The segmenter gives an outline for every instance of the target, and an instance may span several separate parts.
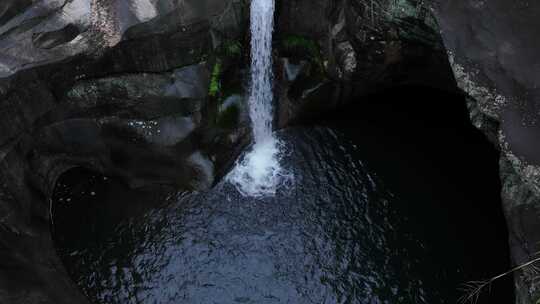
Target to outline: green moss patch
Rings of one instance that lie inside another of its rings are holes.
[[[223,43],[221,47],[221,53],[226,56],[231,57],[240,57],[242,54],[243,48],[242,44],[238,41],[232,40],[228,40]]]
[[[209,96],[213,98],[217,97],[221,89],[221,84],[222,64],[221,59],[217,58],[212,70],[210,83],[209,88]]]
[[[296,35],[288,35],[282,38],[280,46],[281,47],[281,51],[285,56],[295,58],[320,59],[320,47],[316,41],[307,37]]]

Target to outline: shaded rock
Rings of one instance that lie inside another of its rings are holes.
[[[229,129],[221,129],[207,116],[212,106],[208,102],[209,71],[207,61],[212,56],[215,32],[233,30],[241,37],[245,28],[234,22],[247,19],[240,1],[127,1],[75,0],[71,1],[41,1],[12,16],[8,21],[0,23],[0,77],[9,77],[0,79],[0,202],[0,232],[4,249],[0,254],[6,263],[0,266],[0,303],[88,303],[68,277],[56,255],[49,233],[49,223],[52,219],[48,199],[59,176],[73,167],[84,167],[117,177],[133,187],[149,185],[170,185],[183,190],[203,189],[211,186],[217,174],[221,174],[241,149],[243,126],[239,124]],[[131,27],[154,20],[159,31],[139,26],[137,31],[130,32]],[[166,15],[170,17],[168,26],[160,26]],[[20,5],[8,0],[8,8]]]
[[[333,83],[331,92],[321,94],[327,98],[325,106],[320,98],[312,98],[316,104],[319,99],[319,105],[308,108],[300,107],[298,111],[304,115],[313,110],[308,116],[315,117],[322,115],[327,111],[348,102],[353,96],[359,98],[377,91],[400,85],[422,85],[450,91],[456,91],[454,78],[437,24],[430,12],[427,4],[422,1],[367,1],[358,0],[354,1],[322,1],[309,6],[301,1],[281,2],[278,18],[278,38],[281,42],[279,48],[280,55],[310,62],[312,72],[320,77],[301,76],[292,84],[280,83],[279,90],[289,91],[280,93],[280,108],[289,108],[280,112],[280,125],[286,125],[286,120],[296,116],[290,105],[295,103],[307,105],[307,100],[295,102],[294,99],[309,95],[309,90],[317,87],[322,83]],[[302,52],[291,50],[291,43]],[[287,71],[287,64],[282,68]]]
[[[225,99],[225,100],[219,107],[218,115],[217,119],[217,123],[220,127],[228,129],[233,129],[238,127],[242,125],[249,125],[249,115],[246,110],[247,109],[246,102],[243,96],[236,94],[234,94]]]
[[[315,39],[324,38],[328,30],[328,12],[331,11],[334,5],[334,1],[320,0],[309,1],[297,0],[291,1],[280,1],[277,8],[278,12],[277,29],[278,34],[293,32],[303,36],[307,36]]]
[[[231,37],[239,36],[242,32],[244,27],[246,13],[246,1],[225,1],[207,0],[195,2],[184,1],[181,6],[177,7],[170,4],[164,4],[168,1],[163,1],[155,7],[168,7],[172,9],[164,14],[160,14],[155,18],[143,23],[137,24],[127,29],[125,35],[126,39],[132,39],[149,35],[161,34],[173,31],[185,31],[185,27],[191,24],[209,21],[213,30],[217,31],[221,34]]]
[[[171,86],[167,88],[167,95],[174,96],[180,98],[187,98],[202,99],[207,97],[210,79],[210,74],[205,65],[194,65],[175,70],[172,76],[174,82]]]
[[[540,220],[536,211],[540,205],[540,148],[538,141],[540,130],[537,123],[539,116],[537,97],[540,71],[536,53],[540,47],[538,40],[530,38],[538,36],[540,6],[537,2],[523,1],[514,2],[502,1],[440,1],[434,4],[434,9],[459,87],[475,101],[470,109],[474,124],[496,143],[501,151],[500,174],[503,182],[502,197],[509,227],[513,262],[517,265],[524,263],[533,258],[540,248],[537,241],[539,237],[538,230],[534,228]],[[540,298],[539,287],[530,270],[516,273],[517,303],[535,303]]]
[[[16,5],[10,1],[5,4],[6,16],[14,17],[0,26],[0,77],[7,77],[20,70],[55,62],[59,62],[77,55],[86,54],[101,56],[107,49],[115,46],[122,41],[176,33],[191,33],[194,24],[205,24],[214,31],[224,34],[232,33],[236,36],[240,35],[246,18],[245,1],[230,0],[226,1],[211,0],[199,1],[165,1],[131,0],[127,1],[76,0],[67,2],[55,1],[42,1],[33,6],[24,1]],[[169,50],[184,51],[183,57],[200,56],[202,52],[192,53],[198,47],[192,39],[187,45],[164,47],[158,50],[163,53],[162,57],[156,57],[163,61]],[[203,45],[202,53],[206,54],[211,45]],[[156,47],[157,43],[166,43],[154,38],[154,44],[147,47]],[[13,15],[15,11],[19,12],[25,8],[24,14]],[[146,50],[155,57],[155,49]],[[74,26],[79,30],[80,35],[75,35]],[[150,61],[153,66],[159,63]],[[172,63],[177,66],[182,64]],[[129,58],[131,54],[125,54]]]
[[[185,31],[172,33],[165,35],[157,35],[131,40],[124,41],[119,43],[118,47],[112,49],[104,54],[103,60],[109,64],[109,69],[116,70],[128,67],[133,71],[148,72],[156,72],[197,63],[204,59],[212,48],[212,44],[208,23],[197,23],[186,27]]]
[[[23,12],[29,6],[35,1],[32,0],[5,0],[0,3],[0,26],[4,24],[15,16]]]
[[[209,189],[213,185],[214,181],[215,172],[214,171],[214,166],[213,162],[199,151],[198,151],[189,156],[188,160],[195,170],[198,171],[197,177],[191,180],[191,186],[195,189]]]
[[[336,49],[337,62],[338,62],[340,74],[340,78],[345,78],[343,79],[349,80],[356,69],[358,65],[355,51],[353,47],[350,42],[346,41],[337,44]]]
[[[132,74],[102,78],[79,82],[68,91],[65,98],[67,103],[78,108],[88,108],[109,106],[110,107],[116,104],[126,107],[134,106],[143,101],[166,96],[166,90],[171,82],[171,75],[164,74],[150,74],[144,73],[142,74]]]
[[[35,27],[41,23],[45,18],[42,16],[38,16],[36,17],[27,19],[15,26],[14,26],[5,32],[0,35],[0,38],[5,39],[13,35],[21,35]]]
[[[180,117],[165,117],[149,123],[145,128],[144,126],[142,135],[151,143],[162,146],[173,146],[182,142],[189,134],[195,130],[196,126],[192,118],[179,116]]]
[[[63,28],[59,30],[55,31],[40,33],[35,33],[33,36],[33,41],[34,45],[38,48],[46,49],[50,49],[55,47],[66,43],[71,41],[79,35],[80,31],[74,24],[69,24]]]
[[[298,64],[290,62],[292,61],[288,58],[282,58],[282,64],[284,72],[283,78],[287,81],[290,82],[294,82],[303,71],[308,63],[306,61],[302,61]]]

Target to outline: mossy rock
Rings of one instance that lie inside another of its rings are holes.
[[[230,39],[222,42],[220,44],[215,50],[215,55],[221,58],[232,60],[241,58],[245,54],[245,47],[243,43],[239,40]]]
[[[295,35],[287,35],[282,39],[281,44],[282,50],[286,52],[303,54],[314,55],[319,54],[319,46],[317,42],[312,39],[303,36]]]
[[[233,40],[227,40],[222,44],[221,49],[221,53],[226,56],[228,57],[232,57],[233,58],[242,56],[243,52],[243,45],[239,41]]]
[[[214,63],[212,69],[209,87],[209,91],[208,94],[211,98],[215,98],[219,95],[221,88],[222,63],[221,59],[217,58]]]
[[[212,98],[216,99],[222,102],[224,97],[241,91],[241,81],[235,73],[238,69],[238,65],[243,65],[242,60],[244,53],[244,46],[239,40],[226,40],[214,51],[210,82],[208,95]]]
[[[279,46],[280,56],[283,57],[287,57],[293,60],[300,60],[304,59],[312,62],[316,62],[320,67],[323,67],[323,60],[321,54],[321,49],[317,41],[308,37],[297,35],[287,35],[281,38]]]

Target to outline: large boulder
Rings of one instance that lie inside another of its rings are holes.
[[[223,173],[246,141],[245,127],[237,123],[224,128],[217,123],[218,101],[208,97],[219,46],[230,39],[243,39],[248,10],[244,1],[231,0],[179,1],[165,0],[101,1],[103,0],[44,1],[3,1],[0,5],[0,188],[0,237],[2,244],[0,270],[0,303],[88,303],[85,298],[72,283],[58,258],[50,236],[51,206],[50,198],[59,175],[74,167],[84,167],[121,178],[132,187],[168,186],[175,189],[193,190],[210,188],[216,177]],[[230,65],[228,56],[220,56],[220,62]]]

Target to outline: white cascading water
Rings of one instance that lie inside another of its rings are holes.
[[[251,5],[251,77],[249,93],[249,110],[254,142],[252,148],[236,166],[228,176],[228,180],[235,185],[243,195],[256,197],[275,194],[278,187],[284,180],[290,178],[281,168],[279,163],[281,143],[272,133],[273,108],[272,104],[273,98],[272,82],[273,78],[272,67],[272,40],[275,4],[273,0],[252,0]]]

